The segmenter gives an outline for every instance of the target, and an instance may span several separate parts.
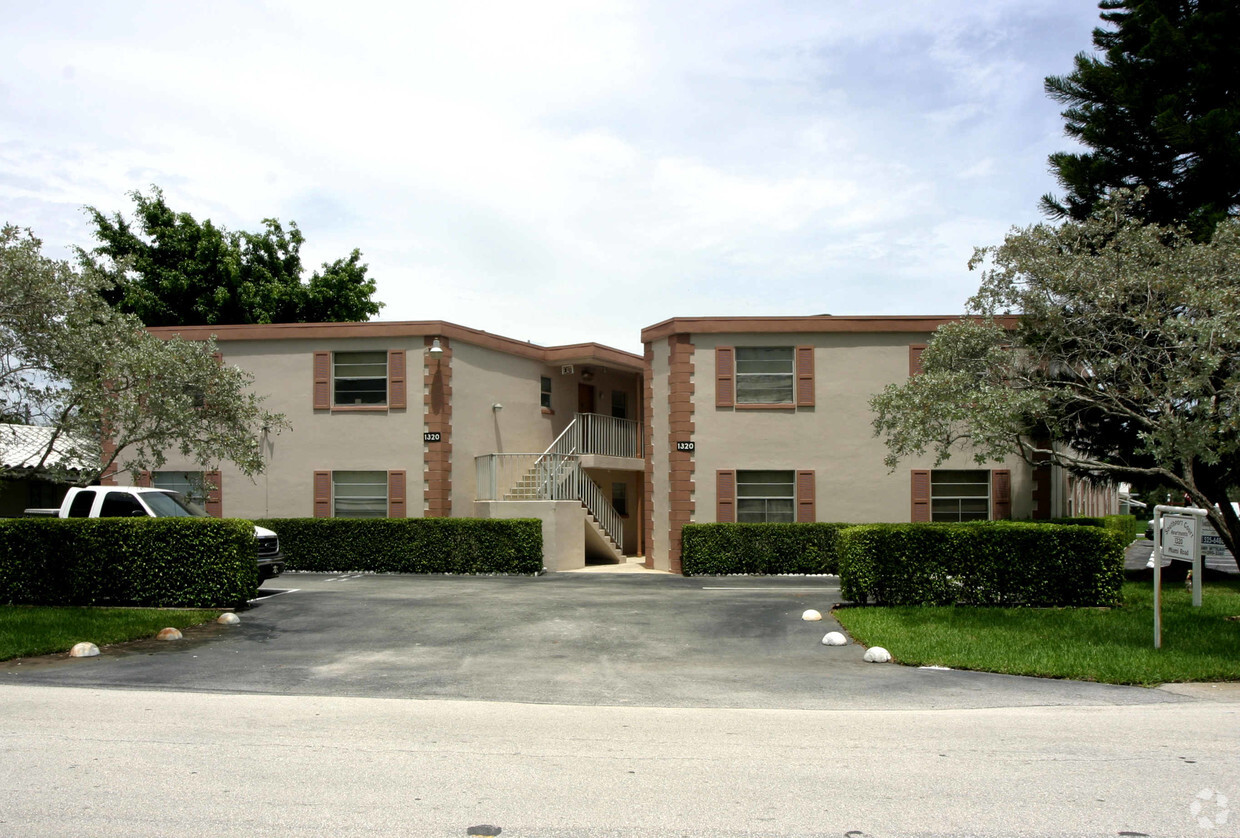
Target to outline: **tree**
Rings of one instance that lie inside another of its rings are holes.
[[[1137,197],[1121,191],[1086,221],[1014,230],[1001,246],[977,250],[970,267],[986,265],[978,293],[968,303],[972,317],[940,328],[921,356],[925,372],[872,398],[875,433],[885,437],[890,468],[904,457],[932,450],[940,464],[954,450],[969,451],[979,464],[1015,451],[1030,462],[1044,456],[1078,474],[1173,487],[1204,509],[1240,565],[1240,522],[1228,502],[1228,492],[1240,485],[1240,219],[1224,220],[1207,243],[1194,242],[1186,231],[1145,224],[1133,216]]]
[[[109,268],[118,275],[114,285],[102,291],[103,297],[119,310],[137,315],[146,326],[296,322],[361,321],[377,314],[383,304],[372,300],[376,287],[356,248],[348,257],[324,264],[305,284],[299,250],[305,239],[295,223],[286,231],[277,219],[265,219],[261,233],[231,232],[207,220],[200,223],[189,214],[172,212],[158,186],[149,198],[136,191],[130,194],[136,206],[135,228],[119,213],[109,217],[93,207],[86,207],[101,245],[92,251],[78,250],[80,264],[100,269]],[[128,269],[122,273],[115,268],[124,263]]]
[[[1233,0],[1101,0],[1102,18],[1115,28],[1095,28],[1092,41],[1101,56],[1078,53],[1070,75],[1047,77],[1044,88],[1052,98],[1064,105],[1065,133],[1091,149],[1083,153],[1058,152],[1049,156],[1051,170],[1067,193],[1063,200],[1049,194],[1042,198],[1042,208],[1050,217],[1083,220],[1115,189],[1145,187],[1149,193],[1140,211],[1145,220],[1164,225],[1186,223],[1196,239],[1207,240],[1218,222],[1237,211],[1240,201],[1240,85],[1236,79],[1240,60],[1240,5]]]
[[[0,412],[53,428],[36,468],[83,486],[114,467],[135,472],[160,467],[171,450],[207,468],[228,459],[249,476],[261,471],[264,464],[258,442],[260,430],[277,431],[287,426],[283,417],[263,411],[260,398],[248,390],[252,377],[217,360],[214,343],[162,340],[149,334],[136,317],[115,311],[99,295],[111,288],[112,277],[96,267],[77,268],[41,255],[41,242],[30,232],[7,224],[0,229]],[[60,466],[51,453],[60,454]]]

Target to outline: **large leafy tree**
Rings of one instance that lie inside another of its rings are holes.
[[[1084,220],[1113,189],[1145,187],[1149,193],[1140,210],[1144,219],[1161,224],[1186,224],[1198,240],[1207,239],[1218,222],[1240,207],[1240,20],[1240,4],[1233,0],[1100,0],[1101,18],[1112,26],[1092,32],[1097,55],[1078,53],[1072,73],[1045,79],[1045,90],[1064,106],[1065,132],[1089,148],[1082,153],[1061,152],[1050,155],[1051,170],[1065,191],[1065,197],[1043,196],[1042,207],[1051,217]]]
[[[1223,220],[1208,243],[1196,242],[1186,232],[1143,223],[1134,216],[1138,200],[1121,191],[1086,220],[1014,230],[1001,246],[978,250],[972,265],[984,267],[980,289],[968,304],[972,317],[941,327],[923,353],[924,372],[872,398],[875,432],[885,437],[890,468],[904,457],[932,452],[941,464],[954,449],[969,452],[980,463],[1017,451],[1031,462],[1043,456],[1079,474],[1174,487],[1204,509],[1234,555],[1240,558],[1240,524],[1227,499],[1240,480],[1240,219]]]
[[[131,194],[136,209],[133,225],[119,213],[109,216],[92,207],[86,207],[100,245],[90,252],[79,249],[79,261],[85,266],[113,270],[122,263],[126,267],[113,286],[102,291],[104,298],[119,310],[137,315],[146,326],[296,322],[363,321],[378,313],[383,304],[372,300],[376,287],[356,248],[348,257],[325,264],[305,282],[299,252],[304,239],[295,222],[286,230],[276,219],[265,219],[262,232],[230,231],[207,220],[199,223],[191,214],[174,212],[157,186],[149,197],[136,191]]]
[[[135,471],[160,467],[173,451],[207,468],[229,460],[250,476],[261,471],[264,464],[258,441],[262,431],[275,432],[287,425],[283,417],[263,410],[260,398],[248,390],[252,378],[240,369],[219,363],[213,343],[158,339],[147,332],[136,317],[116,311],[99,296],[111,288],[113,277],[93,266],[81,268],[43,256],[40,241],[29,232],[7,225],[0,229],[0,413],[49,428],[43,450],[28,461],[30,467],[84,486],[111,469]],[[15,476],[16,471],[0,469],[0,478]],[[0,448],[13,441],[0,434]]]

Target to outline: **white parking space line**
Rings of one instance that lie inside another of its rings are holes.
[[[352,575],[344,575],[336,577],[330,577],[322,581],[329,582],[345,581],[362,578],[363,574],[354,574]]]
[[[254,602],[272,598],[286,594],[298,592],[301,589],[277,589],[265,593],[248,601]]]

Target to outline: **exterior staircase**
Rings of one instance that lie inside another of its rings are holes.
[[[479,499],[511,501],[578,500],[585,508],[587,526],[595,532],[600,543],[617,560],[622,559],[623,521],[601,489],[589,476],[580,463],[583,454],[630,457],[640,456],[640,427],[637,423],[597,414],[577,414],[573,420],[542,454],[495,454],[477,458]]]

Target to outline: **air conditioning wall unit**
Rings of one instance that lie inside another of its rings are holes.
[[[561,375],[571,375],[574,373],[574,369],[573,365],[569,364],[570,365],[561,365]]]

